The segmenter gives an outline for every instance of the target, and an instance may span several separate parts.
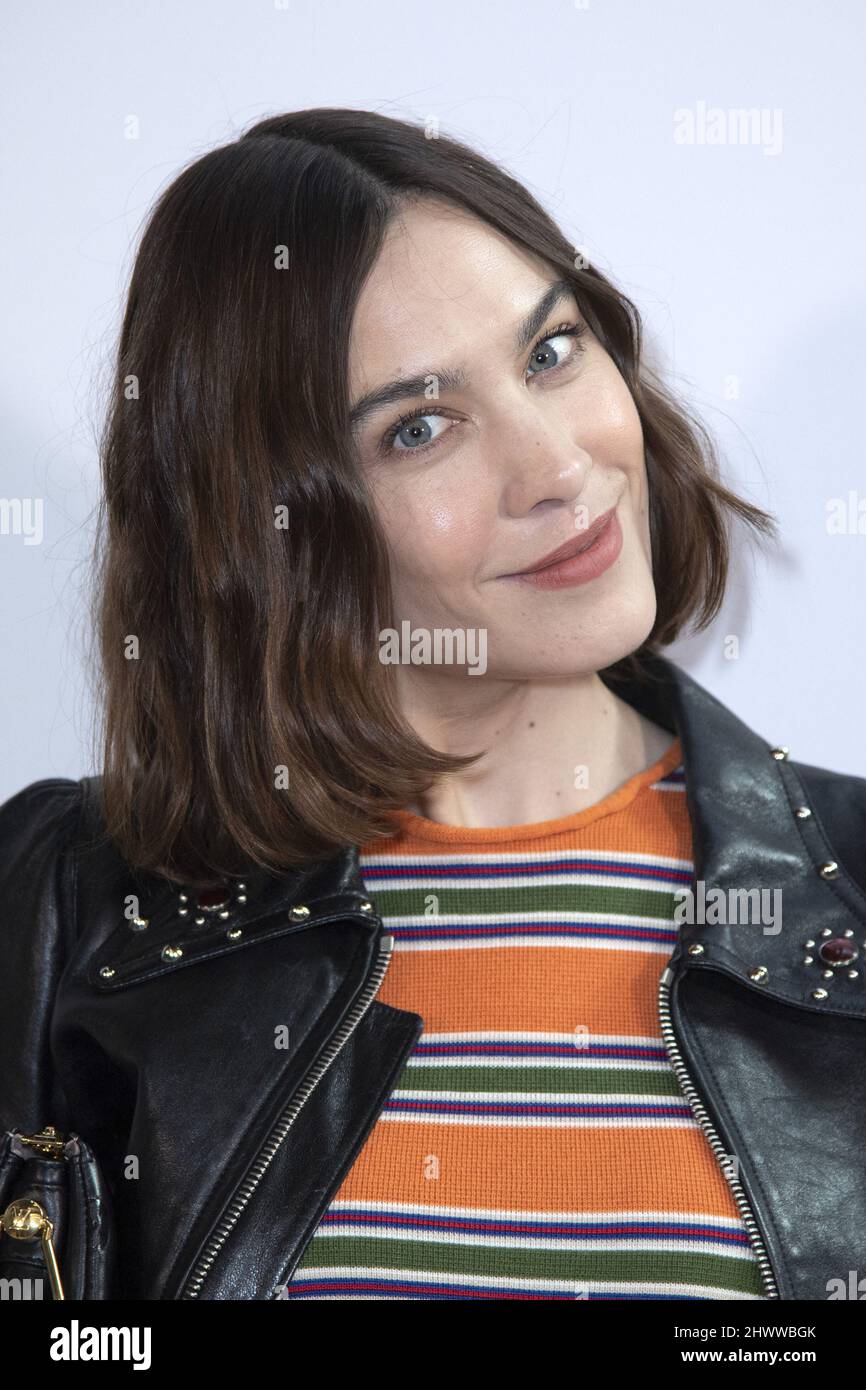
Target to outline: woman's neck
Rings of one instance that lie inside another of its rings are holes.
[[[433,748],[453,755],[488,749],[472,768],[440,779],[418,803],[405,808],[434,821],[463,827],[489,827],[528,824],[558,818],[589,808],[664,755],[675,737],[613,694],[596,673],[566,679],[530,681],[477,681],[466,675],[459,685],[453,677],[411,679],[403,670],[401,707],[414,730]]]

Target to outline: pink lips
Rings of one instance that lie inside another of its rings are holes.
[[[533,569],[503,577],[545,589],[554,589],[586,583],[604,573],[615,561],[621,551],[623,538],[615,508],[610,508],[582,537],[578,536],[559,548]],[[575,553],[575,546],[586,547]]]

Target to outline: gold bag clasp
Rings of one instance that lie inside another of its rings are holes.
[[[14,1239],[28,1241],[40,1239],[48,1274],[53,1298],[61,1300],[65,1299],[60,1273],[53,1242],[53,1224],[39,1203],[27,1197],[13,1200],[0,1217],[0,1230]],[[29,1144],[40,1152],[54,1158],[63,1157],[64,1141],[62,1135],[54,1126],[50,1125],[33,1135],[16,1135],[20,1140]]]

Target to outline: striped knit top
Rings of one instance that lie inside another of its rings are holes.
[[[682,752],[678,738],[661,758],[586,810],[543,822],[496,828],[454,828],[403,810],[395,837],[360,848],[363,881],[396,945],[378,999],[421,1014],[425,1026],[388,1101],[320,1222],[285,1289],[285,1297],[307,1299],[749,1299],[763,1297],[757,1262],[722,1168],[682,1094],[664,1045],[657,1012],[659,978],[676,943],[675,890],[691,883],[691,829],[685,800]]]

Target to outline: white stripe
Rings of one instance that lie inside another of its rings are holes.
[[[654,1294],[661,1298],[694,1297],[716,1299],[761,1299],[761,1295],[717,1288],[709,1284],[690,1284],[661,1281],[603,1281],[597,1280],[571,1281],[479,1275],[460,1272],[422,1271],[381,1268],[373,1269],[368,1266],[312,1267],[299,1268],[296,1272],[298,1279],[391,1279],[406,1284],[430,1284],[447,1288],[457,1285],[478,1288],[496,1288],[505,1291],[520,1289],[539,1293],[550,1292],[570,1293],[577,1287],[582,1292],[613,1292]],[[362,1299],[369,1296],[336,1293],[316,1296],[328,1300],[333,1298]],[[382,1293],[378,1292],[371,1297],[382,1298]]]
[[[648,953],[669,957],[672,952],[672,944],[664,941],[637,941],[618,938],[612,940],[592,935],[579,937],[553,934],[525,937],[521,935],[497,936],[481,938],[456,936],[440,941],[403,941],[395,937],[394,954],[475,949],[503,949],[519,947],[543,948],[596,949]]]
[[[424,1040],[435,1044],[472,1042],[547,1043],[567,1043],[573,1041],[573,1032],[493,1030],[477,1030],[479,1031],[424,1032]],[[591,1033],[593,1042],[603,1045],[659,1046],[661,1039],[653,1035],[613,1035],[601,1033]]]
[[[559,1210],[509,1209],[505,1213],[502,1208],[388,1201],[386,1205],[387,1212],[395,1214],[432,1216],[444,1218],[502,1219],[503,1215],[527,1221],[549,1222],[595,1221],[603,1225],[613,1221],[639,1221],[681,1222],[685,1219],[698,1223],[711,1223],[727,1227],[731,1232],[742,1230],[739,1218],[722,1216],[700,1211],[689,1211],[685,1216],[682,1210],[660,1209]],[[381,1199],[336,1198],[327,1210],[338,1215],[341,1210],[362,1209],[373,1212],[384,1210]]]
[[[689,1112],[679,1117],[625,1116],[592,1117],[574,1116],[516,1116],[418,1114],[398,1111],[381,1111],[378,1123],[402,1123],[474,1127],[503,1128],[507,1127],[556,1129],[587,1128],[629,1129],[638,1128],[646,1130],[672,1128],[693,1130],[700,1128]]]
[[[498,889],[527,889],[559,887],[593,889],[611,888],[632,891],[652,891],[670,893],[687,885],[672,877],[646,879],[637,874],[614,874],[592,870],[573,870],[556,874],[540,874],[520,880],[520,874],[491,876],[484,875],[440,876],[433,880],[423,872],[403,875],[399,881],[388,880],[379,882],[369,875],[366,880],[368,890],[385,903],[389,895],[410,891],[422,893],[426,896],[435,896],[437,891],[459,891],[492,892]]]
[[[645,1059],[586,1057],[576,1048],[574,1057],[491,1057],[483,1053],[436,1057],[414,1056],[410,1060],[413,1067],[441,1070],[453,1067],[516,1068],[574,1069],[575,1061],[579,1061],[583,1070],[612,1070],[643,1071],[659,1073],[670,1071],[670,1063],[667,1058],[656,1061]]]
[[[420,854],[406,852],[374,853],[360,855],[360,864],[369,867],[391,867],[405,863],[407,867],[441,866],[448,864],[490,863],[499,867],[518,867],[566,860],[600,862],[637,863],[649,867],[691,868],[691,860],[643,852],[629,851],[564,848],[560,850],[542,851],[473,853],[464,851],[452,853]]]
[[[472,926],[524,924],[599,924],[608,927],[675,929],[680,925],[671,917],[659,917],[634,913],[595,912],[584,909],[547,909],[516,912],[425,914],[386,914],[389,925],[400,927],[445,926]]]

